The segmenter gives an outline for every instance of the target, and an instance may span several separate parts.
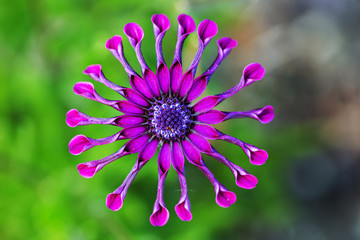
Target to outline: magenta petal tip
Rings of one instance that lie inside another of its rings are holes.
[[[94,85],[92,83],[88,82],[79,82],[77,83],[76,83],[73,89],[75,94],[80,95],[89,94],[93,96],[94,94]]]
[[[272,106],[268,105],[269,106],[264,107],[260,113],[258,114],[257,115],[259,119],[260,122],[264,124],[266,124],[272,121],[274,117],[274,111]]]
[[[180,34],[183,35],[187,35],[195,31],[196,29],[196,25],[194,21],[191,16],[184,14],[182,14],[178,16],[178,20],[180,28]]]
[[[144,34],[143,30],[142,29],[138,24],[134,23],[129,23],[124,26],[124,33],[128,36],[129,40],[133,47],[135,47],[138,43],[142,41]]]
[[[153,226],[164,226],[167,222],[169,218],[169,213],[167,209],[165,207],[159,206],[159,209],[150,216],[150,221]]]
[[[97,64],[93,65],[89,65],[83,72],[83,73],[88,75],[93,74],[99,75],[101,71],[102,66],[100,64]]]
[[[251,151],[250,156],[250,160],[251,164],[257,165],[261,165],[265,163],[267,161],[268,157],[268,153],[264,150],[263,150],[259,149],[261,150]]]
[[[70,140],[69,145],[69,150],[71,154],[76,155],[80,154],[81,153],[87,149],[84,148],[91,146],[91,143],[87,137],[83,135],[77,135]]]
[[[119,194],[112,193],[108,195],[106,199],[106,203],[107,207],[113,211],[117,211],[121,208],[123,204],[123,200],[120,193]]]
[[[208,44],[210,42],[211,38],[215,36],[217,34],[218,30],[217,26],[215,22],[207,19],[205,19],[199,24],[198,29],[198,34],[199,38],[204,44]]]
[[[245,85],[248,85],[255,81],[259,81],[260,80],[264,77],[265,73],[265,69],[258,63],[251,63],[245,67],[243,73],[243,77],[245,81]]]
[[[221,50],[224,51],[229,50],[236,47],[237,45],[237,41],[228,37],[224,37],[224,38],[219,39],[217,42],[218,45]]]
[[[92,167],[87,165],[87,164],[82,163],[77,166],[77,170],[78,169],[80,175],[85,178],[91,178],[95,175],[97,166]]]
[[[219,206],[226,208],[230,206],[236,202],[236,197],[235,193],[234,193],[230,191],[224,190],[220,190],[216,196],[216,201]]]
[[[236,180],[236,184],[240,187],[246,189],[253,189],[256,185],[258,182],[257,178],[255,176],[248,174],[246,175],[239,175],[237,179]]]
[[[156,26],[159,33],[166,31],[170,28],[170,22],[166,16],[167,15],[161,14],[156,14],[152,16],[151,20],[155,26]]]
[[[115,35],[106,42],[105,47],[110,50],[118,50],[118,46],[120,45],[122,41],[122,37],[117,35]]]
[[[82,117],[77,109],[72,109],[68,111],[66,115],[66,122],[68,126],[73,127],[77,126],[81,121],[87,120],[86,118]]]
[[[190,221],[192,219],[192,215],[189,209],[187,209],[186,204],[186,202],[182,202],[178,204],[175,207],[175,211],[179,218],[183,221]]]

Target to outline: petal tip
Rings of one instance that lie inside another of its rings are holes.
[[[230,206],[235,203],[236,199],[236,194],[230,191],[220,190],[218,194],[216,196],[216,201],[219,206],[226,208]]]
[[[255,187],[258,182],[257,178],[254,176],[250,174],[246,174],[248,175],[241,175],[237,178],[236,183],[239,187],[246,189],[251,189],[255,188]]]
[[[117,211],[122,208],[123,203],[123,199],[121,198],[121,194],[112,193],[108,195],[106,199],[106,203],[107,207],[113,211]]]
[[[88,164],[82,163],[77,166],[77,170],[78,169],[80,175],[85,178],[91,178],[95,175],[96,171],[96,167],[92,167],[87,165]]]
[[[117,35],[115,35],[106,42],[105,47],[110,50],[117,50],[119,46],[122,42],[122,37]]]
[[[78,155],[82,153],[82,152],[86,150],[85,148],[91,146],[91,143],[87,137],[83,135],[77,135],[70,140],[69,145],[69,149],[70,153],[74,155]]]
[[[160,208],[150,216],[150,221],[153,226],[164,226],[167,222],[169,218],[169,214],[168,210],[164,207],[160,206]]]

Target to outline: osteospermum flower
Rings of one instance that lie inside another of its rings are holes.
[[[241,112],[225,112],[212,109],[216,106],[245,87],[263,78],[265,71],[259,63],[253,63],[246,66],[238,84],[229,90],[219,94],[202,98],[197,103],[193,103],[204,91],[212,75],[222,61],[237,44],[235,40],[226,37],[218,40],[218,55],[209,68],[201,76],[195,77],[197,67],[204,49],[210,41],[217,33],[217,26],[215,22],[208,20],[202,21],[198,27],[199,47],[192,62],[187,70],[183,69],[181,55],[183,44],[188,35],[196,30],[195,21],[188,15],[183,14],[178,17],[178,27],[177,40],[173,62],[169,68],[165,63],[162,51],[162,40],[170,25],[168,18],[164,14],[151,16],[156,40],[155,45],[157,60],[156,74],[147,66],[141,51],[141,44],[144,34],[142,28],[134,23],[125,24],[124,31],[134,49],[141,67],[142,76],[133,70],[124,56],[121,36],[114,36],[106,42],[106,47],[120,62],[129,76],[131,88],[122,87],[108,80],[103,73],[100,65],[92,65],[86,68],[84,74],[114,90],[127,100],[109,100],[102,97],[94,90],[93,84],[86,82],[77,82],[74,87],[75,93],[89,99],[94,100],[114,108],[124,114],[110,118],[99,118],[91,117],[74,109],[70,110],[67,114],[66,122],[71,127],[94,124],[104,124],[117,126],[124,129],[113,135],[100,139],[94,139],[81,135],[75,136],[69,143],[70,152],[75,155],[79,154],[95,146],[107,144],[121,139],[131,139],[116,152],[102,159],[79,164],[77,168],[82,177],[91,178],[106,165],[128,154],[138,153],[136,163],[120,187],[106,197],[106,205],[112,210],[116,211],[122,207],[128,188],[140,170],[153,156],[159,147],[158,162],[158,189],[153,212],[149,221],[155,226],[162,226],[168,221],[169,215],[163,199],[163,189],[165,180],[171,164],[177,173],[180,183],[181,193],[180,199],[174,210],[182,221],[189,221],[192,217],[188,195],[184,167],[185,158],[204,173],[215,189],[216,203],[222,207],[228,207],[236,201],[236,195],[223,186],[206,166],[202,158],[201,153],[208,155],[218,160],[229,168],[234,175],[236,184],[241,188],[250,189],[254,188],[258,181],[255,177],[217,152],[208,140],[219,139],[235,144],[242,148],[252,164],[259,165],[264,164],[268,157],[267,152],[233,137],[221,132],[210,125],[217,124],[230,119],[249,117],[264,123],[270,122],[274,116],[272,106]]]

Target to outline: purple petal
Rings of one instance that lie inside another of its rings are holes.
[[[162,41],[164,36],[166,32],[170,27],[170,22],[167,17],[163,14],[154,14],[151,19],[153,23],[154,32],[155,36],[155,46],[157,58],[157,66],[159,66],[161,62],[165,62],[162,51]]]
[[[180,143],[174,142],[172,152],[172,163],[174,168],[181,173],[182,173],[184,166],[184,156],[179,144]]]
[[[146,145],[139,154],[139,156],[138,158],[140,162],[146,162],[152,158],[156,152],[159,142],[159,140],[155,138],[153,138],[151,142]]]
[[[109,39],[106,43],[106,47],[114,56],[114,57],[118,59],[123,66],[125,70],[129,76],[134,75],[138,76],[139,75],[135,72],[127,61],[124,55],[123,50],[122,41],[122,37],[116,35]]]
[[[74,90],[75,94],[79,95],[90,96],[87,98],[95,98],[94,93],[95,92],[93,84],[89,82],[79,82],[77,83],[76,83],[73,90]]]
[[[158,97],[160,96],[159,84],[155,74],[151,71],[147,69],[145,69],[144,74],[144,78],[151,90],[157,98]]]
[[[119,48],[119,45],[123,44],[122,43],[122,37],[117,35],[114,36],[107,41],[105,47],[106,45],[106,48],[110,50],[115,50],[116,52]]]
[[[229,191],[224,187],[220,185],[219,188],[218,192],[216,194],[216,201],[219,206],[226,208],[233,204],[236,200],[236,196],[233,192]]]
[[[112,193],[108,195],[106,199],[106,203],[107,207],[113,211],[117,211],[122,207],[123,201],[124,200],[122,194],[121,194]]]
[[[179,94],[180,97],[184,97],[189,91],[193,83],[193,75],[191,71],[187,71],[182,77],[181,82]]]
[[[216,34],[217,34],[218,30],[216,23],[210,20],[206,19],[199,24],[198,28],[198,32],[199,40],[203,42],[204,45],[207,45]]]
[[[171,150],[170,145],[169,143],[165,143],[162,147],[159,153],[158,161],[159,169],[159,174],[165,174],[169,170],[171,163]]]
[[[199,135],[192,133],[188,135],[188,137],[197,149],[198,148],[201,152],[206,152],[204,153],[211,152],[211,150],[212,152],[210,143],[204,138]]]
[[[124,32],[127,36],[131,45],[135,48],[138,43],[142,41],[144,34],[144,33],[142,29],[138,24],[134,23],[129,23],[124,26]]]
[[[92,83],[88,82],[79,82],[77,83],[76,83],[73,90],[74,90],[75,94],[82,96],[88,99],[96,101],[109,106],[113,107],[118,110],[119,110],[115,104],[117,103],[117,101],[111,100],[106,99],[102,97],[96,92]]]
[[[225,120],[237,118],[242,118],[247,117],[255,119],[259,121],[264,124],[268,123],[272,121],[274,117],[273,107],[269,105],[261,109],[255,109],[250,111],[244,112],[238,111],[240,112],[233,112],[227,113]]]
[[[146,98],[151,99],[153,98],[153,96],[146,82],[141,78],[137,76],[133,75],[130,78],[130,82],[131,86],[146,97]]]
[[[170,22],[167,17],[166,15],[162,14],[156,14],[152,16],[151,21],[153,22],[154,26],[154,31],[156,36],[163,32],[167,31],[170,27]]]
[[[69,150],[71,154],[76,155],[80,154],[81,153],[92,146],[91,142],[89,140],[86,136],[82,135],[78,135],[76,136],[70,140],[69,145]]]
[[[98,139],[89,138],[83,135],[78,135],[73,138],[69,143],[69,150],[71,154],[77,155],[85,151],[90,149],[95,146],[108,144],[118,140],[133,138],[137,137],[147,131],[147,128],[143,126],[136,126],[138,127],[126,128],[125,128],[121,131],[113,135],[104,138]]]
[[[200,76],[199,78],[195,79],[193,84],[189,92],[188,93],[187,98],[186,98],[188,102],[191,102],[196,99],[202,94],[205,89],[207,85],[207,80],[206,76]]]
[[[163,206],[158,203],[155,207],[154,205],[154,211],[150,217],[150,221],[153,226],[162,226],[166,224],[169,218],[169,213],[165,206]]]
[[[173,93],[177,93],[180,86],[180,85],[182,78],[182,69],[181,65],[177,60],[170,68],[170,74],[171,90]]]
[[[186,140],[182,140],[184,141],[181,141],[181,144],[187,159],[188,159],[189,162],[195,165],[200,165],[202,161],[200,152],[195,148],[193,144]]]
[[[243,73],[243,77],[245,84],[245,86],[247,86],[256,81],[258,81],[262,79],[264,77],[265,73],[265,69],[258,63],[252,63],[248,65],[247,65],[244,70]]]
[[[209,139],[217,139],[219,136],[218,131],[214,128],[208,125],[198,124],[196,124],[193,128],[196,132],[205,137]]]
[[[192,62],[189,67],[189,71],[193,72],[192,73],[194,77],[195,76],[196,70],[200,60],[203,52],[208,43],[211,41],[212,37],[216,35],[217,33],[217,27],[216,23],[207,19],[202,21],[199,25],[198,30],[199,42],[199,46]]]
[[[237,181],[236,182],[238,186],[247,189],[253,189],[256,185],[258,182],[257,178],[254,176],[250,174],[246,174],[248,175],[238,175]]]
[[[73,127],[77,126],[82,122],[84,122],[88,120],[87,116],[84,114],[80,112],[76,109],[72,109],[68,111],[66,115],[66,122],[68,126]]]
[[[256,63],[252,63],[245,67],[244,72],[243,70],[243,75],[238,84],[232,88],[220,94],[215,95],[219,97],[219,99],[218,104],[228,98],[232,96],[238,92],[245,87],[249,86],[251,84],[256,81],[261,80],[265,73],[265,70],[260,64]]]
[[[145,135],[129,140],[129,141],[124,147],[124,153],[134,153],[140,151],[142,148],[148,141],[150,137],[149,135]]]
[[[91,65],[86,68],[83,72],[84,74],[88,75],[93,79],[118,92],[119,93],[125,88],[123,87],[122,87],[108,80],[104,75],[101,69],[101,65],[97,65],[99,64],[95,65]]]
[[[79,173],[82,177],[89,178],[93,177],[93,176],[105,166],[114,161],[130,153],[124,153],[124,148],[126,145],[120,149],[116,152],[106,157],[99,160],[90,161],[88,162],[82,163],[77,166]]]
[[[190,206],[190,203],[188,198],[185,198],[185,200],[178,203],[175,207],[175,211],[176,213],[182,221],[189,221],[193,218],[192,217]]]
[[[266,151],[258,148],[249,144],[245,144],[245,153],[247,154],[249,158],[251,163],[255,165],[261,165],[265,163],[268,158],[268,155]]]
[[[150,105],[148,101],[140,94],[135,90],[130,88],[125,88],[127,89],[123,89],[123,96],[128,100],[140,106],[145,107],[149,107]]]
[[[147,127],[143,126],[137,126],[133,127],[125,128],[120,132],[121,139],[125,139],[132,138],[136,137],[143,133],[144,133],[148,130]]]
[[[219,131],[218,132],[220,136],[218,139],[226,141],[236,145],[242,148],[245,153],[248,157],[249,159],[251,164],[257,165],[261,165],[265,163],[268,158],[268,155],[266,151],[244,142],[234,137],[224,134]]]
[[[195,31],[196,27],[194,20],[189,16],[184,14],[182,14],[178,16],[178,26],[177,41],[175,49],[174,60],[174,62],[178,61],[181,65],[182,61],[182,57],[181,55],[183,44],[185,40],[189,34]]]
[[[257,112],[257,116],[260,122],[264,124],[268,123],[272,121],[274,117],[274,111],[272,106],[269,105],[265,107],[258,113]]]
[[[139,116],[126,115],[122,115],[122,116],[117,117],[114,122],[117,126],[124,127],[128,127],[141,124],[142,123],[146,122],[147,121],[143,118]]]
[[[158,80],[160,87],[160,88],[164,94],[168,94],[170,85],[170,74],[168,69],[166,65],[162,63],[161,63],[157,69],[156,76]]]
[[[118,210],[122,207],[124,199],[125,199],[127,191],[130,185],[135,178],[137,174],[141,169],[155,153],[157,148],[158,142],[158,140],[154,138],[153,140],[144,147],[143,147],[138,156],[138,158],[134,166],[124,181],[119,188],[118,188],[112,193],[107,196],[106,200],[106,204],[108,208],[114,211]]]
[[[217,96],[208,96],[202,99],[193,106],[193,110],[197,113],[200,113],[208,111],[214,108],[218,103],[219,97]]]
[[[95,65],[91,65],[86,68],[83,72],[84,74],[91,75],[95,78],[100,78],[101,69],[101,65],[97,64]]]
[[[232,172],[235,178],[237,186],[247,189],[250,189],[255,187],[258,181],[257,180],[254,176],[250,174],[244,169],[239,166],[238,166],[227,159],[219,153],[213,148],[212,147],[212,152],[206,154],[213,157],[229,168]]]
[[[145,113],[145,111],[144,110],[133,103],[126,101],[122,100],[117,102],[118,110],[126,114],[139,114],[141,115]]]
[[[211,110],[209,111],[201,114],[196,117],[196,120],[203,123],[210,124],[217,124],[221,122],[225,119],[226,116],[227,115],[222,112],[217,110]]]
[[[196,25],[194,21],[191,16],[183,14],[180,14],[177,19],[179,24],[178,33],[178,35],[183,36],[183,35],[187,35],[195,31],[196,27]]]
[[[218,54],[216,58],[209,68],[203,73],[209,75],[210,75],[208,78],[208,82],[210,79],[210,77],[213,74],[220,64],[226,57],[230,52],[233,47],[234,49],[237,45],[237,41],[227,37],[223,38],[222,38],[217,41],[218,47]]]

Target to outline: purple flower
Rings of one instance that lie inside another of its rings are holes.
[[[181,220],[190,221],[192,217],[187,190],[184,166],[185,158],[203,172],[210,181],[215,190],[216,203],[222,207],[228,207],[236,201],[236,195],[224,187],[207,167],[201,156],[201,152],[218,160],[229,168],[234,175],[236,184],[241,188],[250,189],[254,188],[257,183],[257,179],[242,168],[236,165],[217,152],[208,140],[216,139],[226,141],[238,145],[246,154],[252,164],[259,165],[264,164],[268,157],[267,152],[217,130],[209,125],[220,123],[229,119],[246,117],[255,119],[265,124],[273,120],[274,114],[272,106],[241,112],[225,112],[212,109],[223,101],[254,82],[261,80],[266,72],[259,63],[253,63],[246,66],[238,84],[229,90],[219,94],[202,98],[197,103],[193,103],[204,91],[212,75],[219,65],[237,44],[235,40],[226,37],[218,40],[218,55],[209,68],[201,76],[195,77],[197,67],[205,47],[217,33],[217,25],[213,21],[205,20],[200,23],[197,30],[199,39],[199,47],[192,62],[187,70],[183,71],[181,54],[184,41],[190,33],[194,32],[196,28],[195,22],[190,16],[183,14],[178,17],[178,24],[177,40],[173,62],[168,69],[163,57],[162,48],[162,40],[170,25],[168,18],[162,14],[152,16],[155,38],[155,45],[157,60],[157,68],[156,73],[152,72],[145,61],[141,51],[141,44],[144,34],[142,28],[133,22],[125,25],[124,32],[135,51],[137,57],[141,67],[142,76],[133,70],[124,56],[121,36],[115,36],[107,41],[106,48],[121,62],[129,76],[131,88],[122,87],[108,80],[103,73],[100,65],[92,65],[86,68],[84,74],[114,90],[127,100],[109,100],[102,97],[96,92],[93,85],[88,82],[80,82],[75,84],[74,89],[75,93],[89,99],[94,100],[114,108],[124,114],[110,118],[99,118],[91,117],[74,109],[67,112],[66,122],[71,127],[82,125],[99,124],[114,125],[123,128],[117,134],[100,139],[93,139],[80,134],[76,136],[69,142],[69,149],[72,154],[77,155],[95,146],[107,144],[121,139],[131,139],[116,152],[102,159],[79,164],[77,168],[82,177],[91,178],[106,165],[128,154],[138,153],[136,163],[120,187],[106,197],[106,205],[112,210],[116,211],[122,207],[128,188],[140,170],[153,156],[159,147],[158,166],[158,184],[157,195],[150,221],[154,226],[163,226],[168,221],[169,215],[163,199],[163,189],[165,180],[171,164],[178,175],[181,191],[180,199],[174,210]]]

